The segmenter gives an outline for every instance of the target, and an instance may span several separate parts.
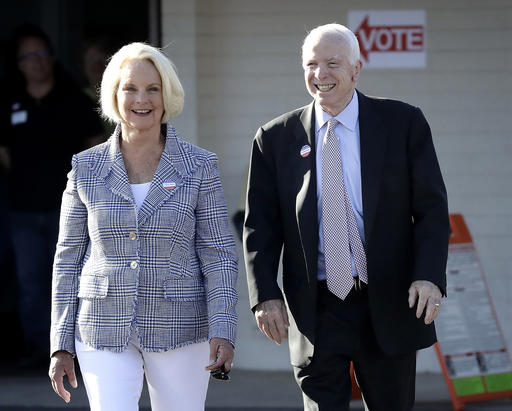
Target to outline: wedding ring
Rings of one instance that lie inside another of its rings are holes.
[[[439,303],[435,303],[434,306],[439,308],[440,306],[440,304]]]

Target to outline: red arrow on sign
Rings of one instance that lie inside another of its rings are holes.
[[[355,33],[359,41],[360,49],[362,57],[369,62],[368,56],[370,52],[419,52],[424,50],[424,26],[419,25],[411,26],[402,25],[388,26],[371,26],[368,24],[369,16],[367,15],[358,28]]]

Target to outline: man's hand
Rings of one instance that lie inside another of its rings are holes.
[[[416,317],[420,318],[426,306],[425,320],[425,324],[429,324],[433,322],[440,312],[440,307],[442,295],[438,287],[434,284],[425,280],[417,280],[412,283],[409,289],[409,296],[408,300],[410,309],[411,307],[412,309],[417,299]]]
[[[230,371],[234,357],[234,349],[232,345],[228,340],[221,338],[214,337],[210,341],[210,364],[204,368],[209,371],[220,369],[223,364],[226,372]]]
[[[255,309],[255,317],[260,331],[277,344],[281,344],[282,339],[287,339],[287,327],[289,327],[288,315],[287,314],[286,307],[283,300],[279,299],[271,299],[258,304]]]
[[[67,374],[70,385],[74,388],[78,386],[74,368],[74,360],[72,355],[66,351],[58,351],[52,356],[49,371],[49,375],[54,391],[68,404],[72,395],[64,387],[63,377]]]

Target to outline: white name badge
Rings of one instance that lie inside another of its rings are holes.
[[[12,113],[11,116],[11,125],[16,125],[26,123],[27,121],[28,114],[26,110],[20,110],[22,111],[17,111]]]

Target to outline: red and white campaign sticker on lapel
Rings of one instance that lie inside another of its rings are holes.
[[[163,182],[163,188],[170,191],[174,190],[176,187],[176,183],[172,181],[167,181]]]
[[[310,155],[311,151],[311,147],[309,145],[305,145],[301,148],[300,153],[300,155],[304,158],[308,157]]]

